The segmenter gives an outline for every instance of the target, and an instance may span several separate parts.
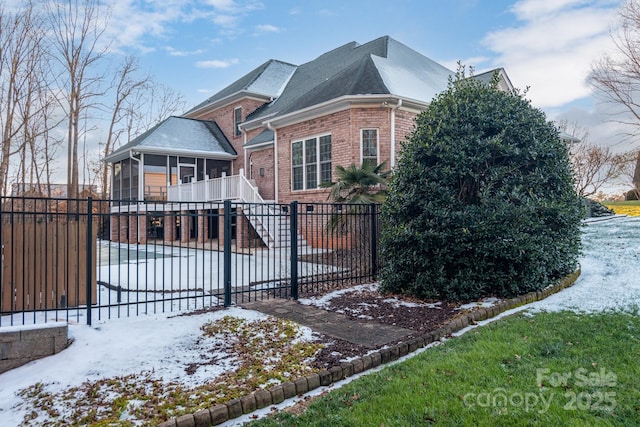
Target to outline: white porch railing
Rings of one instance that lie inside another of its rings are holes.
[[[167,187],[167,202],[202,202],[223,201],[229,199],[249,203],[246,208],[246,215],[253,227],[268,247],[272,248],[280,246],[283,242],[281,227],[285,231],[286,227],[283,228],[281,222],[289,220],[277,213],[272,205],[266,203],[259,193],[258,189],[244,176],[244,172],[241,168],[239,175],[235,175],[175,185]]]
[[[240,199],[239,181],[245,176],[237,175],[219,177],[202,181],[196,181],[189,183],[183,183],[176,185],[172,185],[167,188],[167,201],[186,202],[197,202],[220,201],[228,199]],[[247,183],[253,188],[250,183]]]

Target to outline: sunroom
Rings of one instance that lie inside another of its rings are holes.
[[[233,161],[238,155],[215,122],[176,117],[170,117],[155,127],[141,135],[108,156],[105,161],[112,164],[111,195],[113,207],[148,202],[179,201],[187,198],[191,201],[209,201],[219,199],[225,195],[219,193],[225,177],[234,176]]]

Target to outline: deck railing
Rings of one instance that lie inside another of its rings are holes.
[[[242,174],[236,175],[226,176],[187,183],[181,183],[176,185],[172,185],[167,188],[167,200],[173,202],[202,202],[230,200],[243,200],[249,202],[264,202],[257,190]]]

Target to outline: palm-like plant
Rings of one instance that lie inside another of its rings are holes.
[[[328,188],[331,190],[327,198],[338,203],[343,203],[366,204],[383,202],[386,197],[386,186],[390,171],[383,171],[386,162],[376,165],[371,162],[365,162],[360,166],[353,164],[347,167],[339,166],[336,167],[336,181],[322,184],[322,188]]]

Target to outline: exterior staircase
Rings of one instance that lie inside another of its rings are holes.
[[[244,170],[240,169],[239,174],[230,176],[223,175],[222,177],[169,186],[167,190],[168,200],[183,202],[222,201],[229,199],[240,201],[244,203],[243,209],[245,215],[262,240],[270,249],[290,247],[290,222],[289,213],[281,210],[283,205],[267,202],[260,195],[257,187],[245,177]],[[298,248],[304,250],[308,245],[302,236],[298,233]]]
[[[239,199],[247,204],[243,207],[245,215],[257,233],[269,249],[280,248],[287,248],[291,246],[291,226],[289,213],[282,210],[282,205],[266,202],[260,195],[257,188],[241,173],[239,193]],[[310,246],[299,232],[297,235],[297,245],[299,253],[303,253]]]

